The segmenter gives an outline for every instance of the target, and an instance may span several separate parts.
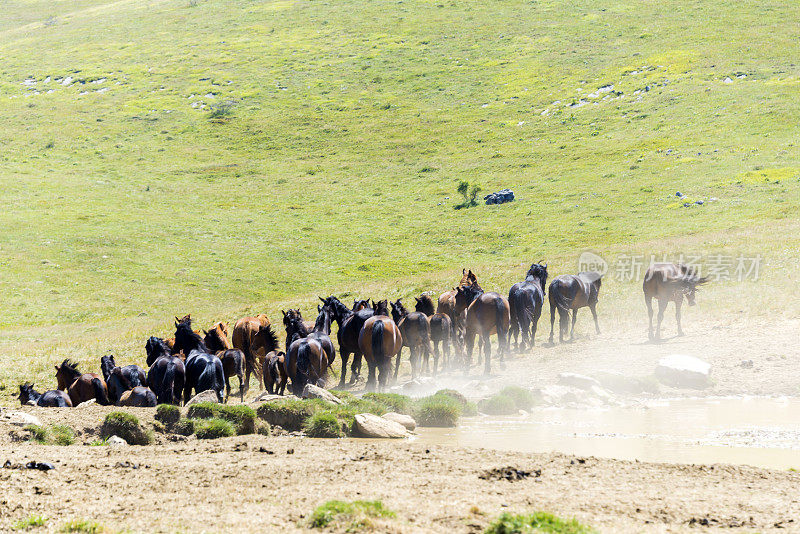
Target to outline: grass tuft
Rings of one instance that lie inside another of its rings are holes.
[[[21,519],[15,523],[11,528],[16,531],[28,530],[32,528],[43,527],[47,523],[47,518],[41,515],[32,515],[27,518]]]
[[[68,533],[97,534],[102,534],[108,531],[106,528],[100,524],[96,522],[84,520],[74,520],[64,524],[61,529],[61,532]]]
[[[340,438],[346,436],[342,423],[335,413],[331,411],[322,411],[314,414],[307,419],[304,425],[304,431],[307,436],[318,438]]]
[[[120,411],[111,411],[106,417],[101,428],[101,438],[107,439],[114,435],[116,435],[125,440],[128,444],[135,445],[147,445],[153,442],[153,432],[145,429],[141,426],[137,417],[131,413]]]
[[[478,404],[478,409],[483,413],[490,415],[511,415],[519,413],[513,398],[502,394],[497,394],[487,399],[481,400]]]
[[[449,395],[434,395],[417,400],[414,412],[414,418],[419,426],[424,427],[453,427],[457,425],[458,420],[462,413],[462,408],[460,402]]]
[[[593,528],[583,525],[574,519],[565,520],[546,512],[537,512],[530,514],[513,514],[506,512],[501,515],[487,527],[484,534],[522,534],[531,533],[554,534],[591,534],[596,532]]]
[[[308,523],[311,528],[332,528],[349,532],[356,532],[366,529],[371,529],[374,525],[373,520],[379,518],[390,518],[395,517],[395,513],[385,507],[381,501],[359,501],[349,502],[333,500],[316,507]]]
[[[163,423],[169,428],[180,420],[181,416],[181,411],[179,407],[171,404],[161,404],[156,407],[156,412],[155,419]]]
[[[195,433],[198,439],[215,439],[225,437],[229,437],[235,435],[236,431],[233,424],[229,421],[218,418],[210,418],[208,419],[203,419],[195,420]]]
[[[500,391],[499,394],[507,396],[511,398],[518,409],[528,411],[533,407],[535,402],[533,394],[529,389],[518,386],[508,386]]]
[[[256,412],[250,407],[243,405],[227,405],[215,403],[205,402],[195,404],[189,407],[187,413],[187,417],[191,419],[222,419],[232,423],[238,435],[253,434],[256,430]]]

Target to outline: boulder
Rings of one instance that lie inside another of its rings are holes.
[[[35,416],[24,412],[6,411],[0,415],[0,422],[3,422],[17,426],[23,427],[29,425],[43,426],[41,420]]]
[[[404,438],[409,436],[409,433],[402,424],[392,421],[370,413],[356,414],[353,429],[356,436],[366,438]]]
[[[107,444],[110,446],[126,446],[129,444],[124,439],[116,435],[113,435],[107,439]]]
[[[407,415],[401,414],[394,412],[390,412],[382,415],[383,418],[400,424],[408,430],[410,431],[414,431],[416,427],[416,421],[411,417]]]
[[[663,384],[674,387],[683,388],[703,389],[710,386],[710,379],[711,365],[695,357],[681,354],[673,354],[660,359],[655,370],[655,376]]]
[[[305,399],[312,398],[320,399],[329,403],[337,405],[343,404],[343,401],[325,389],[309,383],[305,385],[301,397]]]
[[[270,393],[266,391],[264,391],[254,398],[249,404],[258,404],[271,401],[278,400],[282,400],[287,398],[287,397]]]
[[[575,373],[561,373],[558,377],[558,384],[565,386],[576,387],[581,389],[588,390],[594,387],[600,387],[601,385],[596,379],[583,375]]]
[[[219,401],[216,392],[213,390],[206,390],[199,393],[190,399],[185,405],[187,407],[197,403],[206,402],[219,403]]]

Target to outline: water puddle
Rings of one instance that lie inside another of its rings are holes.
[[[728,463],[780,469],[800,468],[800,398],[733,397],[729,398],[664,400],[650,403],[645,407],[590,409],[542,408],[525,416],[464,418],[458,428],[445,429],[419,428],[418,443],[437,444],[526,452],[561,452],[575,455],[670,463]]]

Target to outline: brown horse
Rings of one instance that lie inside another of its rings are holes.
[[[432,300],[429,295],[424,294],[419,297],[415,297],[416,301],[416,311],[424,313],[428,318],[430,329],[430,336],[433,343],[434,359],[436,363],[440,357],[439,344],[442,343],[442,369],[446,369],[451,364],[450,359],[450,345],[452,333],[452,321],[448,315],[441,313],[434,313],[434,305]]]
[[[142,407],[155,407],[157,404],[156,396],[150,388],[145,386],[137,386],[132,389],[127,390],[122,394],[117,404],[119,406]]]
[[[412,372],[412,379],[416,378],[419,373],[419,358],[421,349],[424,360],[424,368],[426,373],[430,373],[429,362],[431,349],[430,344],[430,327],[427,316],[423,313],[417,311],[409,313],[399,299],[391,304],[392,308],[392,317],[401,334],[403,346],[409,347]],[[402,352],[402,348],[397,354],[394,372],[394,380],[396,381],[398,374]],[[436,375],[438,363],[438,353],[434,359],[433,375]]]
[[[107,386],[101,375],[94,373],[81,373],[78,369],[78,364],[66,359],[59,365],[55,366],[58,389],[67,392],[73,405],[76,406],[82,402],[92,399],[96,399],[97,403],[101,405],[110,405],[108,394]]]
[[[371,299],[354,299],[354,304],[352,310],[352,311],[356,312],[361,310],[364,309],[369,308],[369,300]]]
[[[457,292],[457,288],[454,288],[449,291],[444,292],[439,296],[436,313],[441,313],[449,316],[455,327],[456,316],[455,307],[455,299]],[[473,274],[471,270],[462,269],[462,279],[457,287],[466,287],[474,285],[478,285],[476,275]]]
[[[256,354],[252,347],[253,343],[253,339],[262,326],[270,326],[270,321],[266,314],[260,314],[253,317],[244,317],[236,321],[233,331],[232,339],[233,347],[242,351],[245,359],[245,383],[247,388],[249,388],[250,378],[251,373],[255,373],[256,378],[260,386],[263,387],[262,365],[259,365],[259,360],[263,362],[266,354]]]
[[[261,326],[252,341],[251,349],[257,358],[257,365],[260,365],[262,370],[261,374],[263,378],[263,387],[267,387],[268,383],[268,377],[262,373],[266,366],[267,359],[278,351],[279,345],[278,339],[271,325]]]
[[[465,328],[466,364],[467,373],[471,362],[471,356],[475,335],[479,336],[483,347],[485,363],[485,374],[491,374],[491,335],[496,333],[498,338],[498,354],[501,360],[507,350],[507,337],[510,321],[510,307],[506,298],[495,292],[484,292],[476,282],[473,286],[458,287],[455,301],[456,305],[455,311],[459,314],[466,311],[464,322]]]
[[[375,389],[376,381],[376,370],[379,370],[378,383],[378,390],[385,389],[388,377],[391,372],[391,366],[392,358],[399,354],[403,345],[402,336],[398,327],[390,317],[383,315],[374,315],[366,320],[359,334],[358,342],[359,348],[367,363],[369,371],[366,387],[367,390]]]
[[[600,332],[596,310],[602,278],[598,272],[582,272],[577,275],[562,275],[553,279],[549,286],[549,298],[551,321],[551,329],[549,343],[553,344],[553,329],[556,310],[559,314],[559,323],[560,329],[559,338],[560,342],[564,343],[564,336],[568,328],[569,310],[572,310],[572,319],[570,331],[570,341],[574,340],[574,329],[577,310],[582,307],[590,307],[598,335]]]
[[[231,392],[230,379],[233,376],[237,376],[239,383],[240,402],[244,403],[244,395],[246,394],[249,384],[245,385],[243,380],[244,370],[244,355],[241,350],[232,348],[227,336],[228,332],[228,325],[224,322],[218,322],[211,327],[208,331],[202,331],[205,336],[203,340],[208,350],[214,353],[222,362],[225,381],[226,391],[224,402],[227,403]]]
[[[709,280],[705,277],[699,277],[695,268],[683,264],[665,263],[655,263],[648,268],[643,283],[643,290],[649,318],[649,339],[661,340],[661,325],[665,309],[670,302],[674,302],[675,306],[678,335],[684,336],[681,325],[681,308],[684,296],[690,306],[695,306],[695,295],[700,286]],[[652,298],[657,298],[659,306],[655,338],[653,332],[653,315]]]
[[[266,390],[271,394],[284,395],[286,385],[288,378],[285,367],[285,353],[281,351],[270,351],[267,355],[264,361],[263,368],[263,373]]]
[[[324,299],[320,298],[323,303],[323,308],[328,308],[331,313],[331,318],[337,322],[338,326],[337,338],[339,345],[339,350],[342,363],[342,370],[338,387],[344,389],[348,361],[350,354],[354,354],[351,367],[350,385],[354,384],[360,374],[361,358],[362,354],[359,344],[359,338],[361,330],[366,320],[374,315],[374,309],[366,308],[354,312],[333,295]]]
[[[288,377],[292,383],[292,391],[294,395],[301,397],[306,384],[312,384],[325,388],[327,375],[328,361],[324,348],[318,340],[310,337],[297,339],[290,344],[289,351],[285,358],[284,366]]]
[[[296,309],[290,309],[285,312],[282,309],[283,317],[284,327],[288,326],[290,321],[297,318],[301,321],[304,328],[309,332],[314,328],[315,323],[311,321],[304,320],[301,313],[300,308]],[[290,341],[287,337],[287,349]]]

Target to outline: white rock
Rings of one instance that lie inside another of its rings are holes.
[[[681,354],[673,354],[660,359],[656,368],[655,373],[656,378],[665,385],[676,387],[682,387],[698,389],[703,389],[709,387],[710,383],[709,381],[711,369],[711,365],[695,357]]]
[[[216,392],[213,390],[206,390],[199,393],[190,399],[184,406],[191,406],[191,405],[203,402],[209,402],[218,403],[219,401]]]
[[[302,394],[302,398],[306,399],[311,398],[317,398],[336,405],[343,404],[343,401],[323,388],[317,386],[309,383],[305,385]]]
[[[411,417],[407,415],[401,414],[394,412],[390,412],[383,415],[383,418],[400,424],[408,430],[411,431],[415,430],[416,426],[415,420]]]
[[[128,444],[124,439],[116,435],[114,435],[109,438],[108,437],[107,444],[110,446],[127,446]]]
[[[250,402],[252,404],[258,404],[269,401],[285,399],[287,397],[281,395],[271,394],[266,391],[261,393]]]
[[[385,419],[374,414],[365,413],[355,415],[354,429],[358,437],[371,438],[404,438],[410,435],[404,426],[399,423]]]
[[[96,404],[96,400],[95,398],[91,398],[77,405],[76,408],[82,408],[91,406]]]
[[[581,389],[588,390],[594,387],[599,387],[602,385],[595,379],[587,376],[574,373],[561,373],[558,377],[558,384],[566,386],[576,387]]]
[[[41,420],[35,416],[24,412],[6,411],[0,414],[0,422],[3,422],[17,426],[23,427],[29,425],[34,425],[41,426],[42,424]]]

